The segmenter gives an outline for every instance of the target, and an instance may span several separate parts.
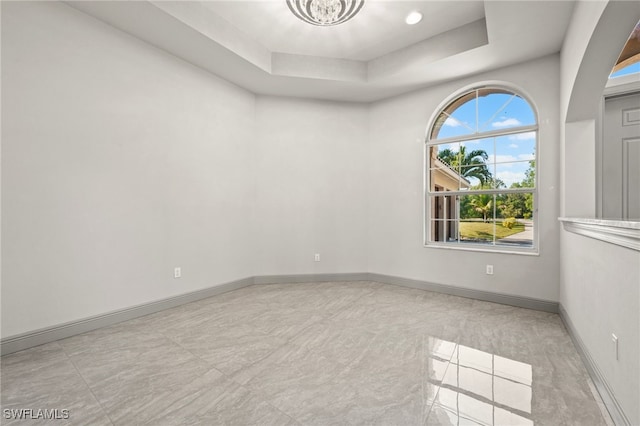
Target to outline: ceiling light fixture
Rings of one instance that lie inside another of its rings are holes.
[[[294,15],[303,21],[316,26],[331,26],[343,23],[354,17],[361,9],[365,0],[286,0],[288,7]]]
[[[412,11],[414,12],[409,13],[406,18],[405,21],[408,25],[412,25],[416,24],[421,21],[423,16],[421,12],[416,11]]]

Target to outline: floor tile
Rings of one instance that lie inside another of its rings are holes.
[[[37,418],[39,410],[58,410],[59,424],[81,424],[110,425],[111,422],[72,363],[58,343],[52,343],[1,357],[1,403],[3,411],[2,424],[42,424],[43,420]],[[34,411],[27,416],[36,418],[23,420],[7,419],[4,409],[13,410],[30,409]],[[68,419],[66,414],[62,411],[67,409]]]
[[[245,425],[292,425],[297,424],[294,420],[261,399],[244,387],[228,379],[213,370],[174,394],[172,404],[156,407],[155,416],[149,420],[149,424],[176,425],[224,424]]]
[[[269,335],[254,328],[243,326],[221,327],[214,330],[210,327],[191,330],[190,334],[182,335],[176,335],[172,337],[179,345],[224,373],[230,375],[264,358],[286,343],[285,339]]]
[[[60,341],[61,345],[91,390],[114,423],[142,422],[154,412],[154,406],[169,404],[175,397],[175,392],[212,369],[210,365],[162,335],[139,334],[119,330],[109,334],[103,329]]]
[[[605,425],[590,379],[558,315],[391,285],[363,281],[355,282],[269,284],[251,286],[3,357],[2,360],[2,409],[68,409],[71,417],[61,424],[238,425],[374,424],[431,425]]]

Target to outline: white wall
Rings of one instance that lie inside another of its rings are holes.
[[[254,240],[250,226],[254,194],[251,159],[254,128],[255,96],[60,3],[2,2],[2,227],[3,249],[2,292],[2,333],[5,337],[183,293],[253,275],[250,259]],[[182,266],[183,278],[172,279],[173,266]]]
[[[640,424],[640,253],[600,241],[561,231],[561,271],[560,302],[590,354],[632,424]],[[640,9],[635,2],[593,2],[583,1],[577,3],[561,54],[561,75],[562,153],[561,172],[563,177],[562,194],[562,215],[594,217],[596,209],[596,124],[599,104],[609,71],[633,27],[640,18]],[[620,360],[615,360],[611,339],[612,332],[619,337]]]
[[[255,96],[60,3],[4,3],[3,8],[3,150],[3,216],[2,335],[6,337],[255,275],[363,272],[367,270],[366,234],[368,105]],[[183,278],[172,279],[173,266],[182,266]],[[321,253],[321,262],[314,262],[314,253]]]
[[[562,237],[563,255],[562,282],[560,300],[570,319],[578,331],[580,337],[633,425],[640,424],[639,401],[640,355],[640,252],[564,231]],[[619,340],[619,359],[616,360],[611,334],[615,334]]]
[[[559,80],[559,57],[555,55],[534,61],[441,85],[373,104],[369,116],[370,141],[369,206],[369,271],[473,289],[554,301],[558,300],[559,255],[558,248],[558,218]],[[532,100],[539,113],[539,214],[538,223],[541,239],[540,256],[472,252],[423,247],[423,147],[429,119],[440,103],[464,86],[485,81],[503,82],[521,88]],[[485,264],[493,264],[495,273],[492,277],[485,274]]]
[[[367,105],[268,97],[258,97],[256,109],[255,163],[256,183],[256,224],[255,243],[257,248],[256,275],[361,272],[367,271],[366,231],[367,203],[367,154],[368,150],[367,131]],[[320,253],[321,262],[314,262],[314,253]]]
[[[589,217],[594,217],[596,210],[596,151],[595,138],[596,126],[595,119],[565,123],[564,127],[563,150],[565,154],[562,168],[564,176],[563,183],[564,192],[562,197],[564,209],[560,216]]]

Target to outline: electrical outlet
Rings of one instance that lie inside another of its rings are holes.
[[[489,275],[493,275],[494,273],[493,265],[486,265],[486,274]]]
[[[320,262],[320,254],[318,253],[316,253],[314,259],[315,262]]]
[[[181,278],[181,268],[179,267],[175,267],[174,270],[174,278]]]
[[[619,346],[618,337],[614,334],[612,332],[611,337],[612,337],[613,349],[616,361],[617,360],[619,360]]]

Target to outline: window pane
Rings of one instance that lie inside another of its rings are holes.
[[[439,160],[449,165],[454,172],[460,174],[459,181],[459,188],[455,188],[460,190],[473,189],[479,189],[481,184],[489,182],[492,176],[491,170],[487,164],[493,161],[494,143],[493,137],[430,147],[436,150],[431,152]],[[447,187],[450,191],[454,188]],[[440,167],[445,167],[441,163]],[[434,164],[430,167],[434,168]]]
[[[430,191],[435,192],[441,192],[463,190],[468,190],[471,186],[471,182],[465,178],[461,177],[458,171],[443,165],[440,167],[435,167],[430,169],[431,176],[430,179]]]
[[[473,190],[477,189],[482,188],[483,185],[487,185],[481,181],[479,177],[476,177],[474,173],[463,168],[462,173],[466,173],[467,175],[461,183],[461,187],[460,190]]]
[[[448,145],[433,146],[429,147],[429,155],[430,191],[456,191],[460,189],[464,189],[469,187],[470,183],[460,175],[459,162],[459,153],[458,155],[459,144],[446,144]]]
[[[487,194],[474,194],[472,195],[463,195],[459,196],[460,210],[460,220],[483,221],[488,222],[493,216],[493,195]]]
[[[445,127],[447,124],[452,125],[451,121],[455,121],[455,125],[456,124],[465,128],[468,133],[474,133],[476,130],[476,100],[474,95],[471,99],[467,100],[465,96],[466,102],[460,105],[453,111],[449,112],[451,118],[449,121],[449,123],[445,122]]]
[[[501,220],[505,218],[532,219],[534,211],[533,197],[533,193],[528,192],[526,193],[513,193],[503,194],[497,197],[497,218]]]
[[[444,242],[453,240],[457,240],[457,228],[458,208],[458,196],[446,195],[441,195],[432,196],[430,202],[431,202],[430,209],[431,214],[430,227],[430,231],[431,241],[440,241]]]
[[[496,162],[510,162],[526,160],[527,161],[535,159],[536,141],[536,132],[528,132],[519,134],[503,136],[495,138]]]
[[[459,152],[460,142],[455,142],[453,143],[440,144],[432,147],[433,149],[434,147],[436,151],[439,155],[443,155],[445,154],[440,154],[444,151]]]
[[[460,143],[456,143],[454,144],[446,144],[433,146],[429,147],[430,168],[443,167],[449,167],[459,173],[460,155]]]
[[[478,101],[480,122],[480,131],[485,131],[506,129],[523,126],[534,125],[536,122],[534,113],[528,102],[520,97],[509,92],[487,94],[486,96],[480,96]]]
[[[430,223],[430,242],[449,242],[447,243],[457,242],[457,234],[458,230],[457,225],[458,222],[455,220],[431,220]]]
[[[496,241],[497,246],[515,247],[528,248],[533,247],[533,239],[534,231],[533,222],[530,220],[526,220],[516,219],[516,223],[510,228],[508,228],[509,222],[498,223],[496,226],[496,232],[497,236]]]
[[[461,167],[460,172],[466,182],[468,182],[469,187],[463,189],[471,189],[475,190],[482,189],[487,189],[491,187],[492,178],[493,176],[491,164],[481,163],[478,164],[465,166]]]
[[[495,150],[494,141],[494,137],[490,138],[484,138],[462,142],[461,143],[463,155],[468,161],[479,156],[482,157],[486,156],[488,162],[492,162]],[[479,152],[480,151],[484,152],[484,154]]]
[[[494,226],[492,222],[485,222],[479,219],[460,220],[460,241],[462,242],[489,245],[493,245],[493,240]]]
[[[495,169],[495,177],[494,186],[496,189],[503,188],[533,188],[535,185],[535,178],[532,166],[529,161],[522,161],[520,162],[506,163],[496,164]]]
[[[478,105],[479,131],[485,131],[496,130],[497,128],[494,124],[499,122],[502,117],[508,109],[509,106],[516,96],[510,92],[496,89],[491,89],[483,91],[481,90],[479,93]]]
[[[432,139],[442,139],[471,134],[475,132],[475,124],[463,121],[462,114],[458,114],[452,117],[444,113],[436,120],[441,124],[435,133],[435,138],[432,134]]]
[[[476,106],[475,91],[473,91],[461,96],[455,100],[445,108],[436,121],[432,130],[431,139],[440,139],[471,134],[477,132],[476,117]]]
[[[493,222],[494,200],[494,196],[489,194],[478,194],[476,195],[465,195],[459,197],[460,211],[460,241],[481,244],[492,244],[494,239],[494,226]]]
[[[533,224],[534,203],[533,192],[529,193],[520,193],[500,194],[496,196],[496,245],[515,247],[533,247],[534,223]]]

